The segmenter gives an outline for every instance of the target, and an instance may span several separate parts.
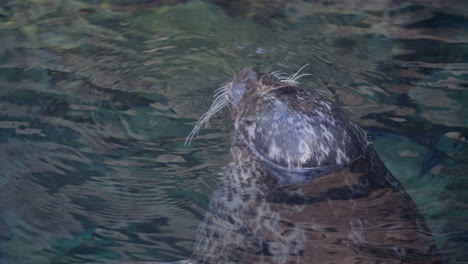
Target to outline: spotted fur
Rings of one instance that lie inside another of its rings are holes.
[[[301,76],[298,72],[288,77],[280,73],[264,74],[252,68],[246,68],[222,89],[210,110],[197,123],[189,137],[189,141],[214,112],[225,106],[229,108],[233,124],[231,153],[232,161],[226,168],[222,179],[211,200],[207,214],[198,229],[193,256],[184,263],[213,264],[259,264],[271,263],[280,264],[343,263],[443,263],[437,253],[428,228],[416,207],[401,185],[386,168],[368,142],[364,131],[346,117],[332,102],[310,89],[301,88],[297,80]]]

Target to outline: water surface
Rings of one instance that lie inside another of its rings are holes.
[[[120,261],[171,261],[190,257],[197,226],[205,213],[209,199],[229,158],[229,120],[222,112],[185,148],[184,141],[196,120],[209,108],[214,90],[246,66],[253,65],[266,72],[277,70],[292,73],[308,63],[304,72],[312,74],[301,79],[304,85],[319,90],[345,109],[369,134],[378,153],[416,202],[432,230],[437,244],[449,263],[468,263],[468,147],[468,5],[461,1],[281,1],[149,1],[38,0],[34,1],[6,1],[0,5],[0,254],[0,263],[114,263]]]

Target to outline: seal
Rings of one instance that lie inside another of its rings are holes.
[[[208,213],[198,228],[194,252],[191,258],[180,263],[228,264],[279,263],[298,264],[323,263],[442,263],[429,229],[415,204],[399,182],[389,171],[380,159],[369,142],[365,132],[330,101],[314,90],[302,88],[298,80],[302,75],[298,72],[288,78],[277,72],[269,74],[263,73],[253,68],[245,68],[239,75],[218,90],[211,108],[197,123],[187,139],[187,144],[214,113],[227,106],[233,123],[231,152],[232,160],[226,168],[222,179],[210,202]]]

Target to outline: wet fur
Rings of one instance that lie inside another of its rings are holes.
[[[264,74],[252,68],[247,68],[230,82],[220,88],[210,109],[196,124],[188,138],[187,144],[197,134],[202,125],[207,123],[210,117],[224,107],[229,108],[233,125],[231,154],[232,160],[225,170],[223,179],[212,197],[206,217],[199,226],[193,256],[186,263],[222,264],[286,263],[290,264],[329,263],[442,263],[427,226],[415,205],[396,178],[390,173],[367,140],[365,132],[350,120],[328,100],[312,90],[300,88],[297,79],[302,76],[298,72],[288,77],[280,73]]]

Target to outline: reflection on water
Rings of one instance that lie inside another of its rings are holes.
[[[280,70],[292,73],[307,63],[310,76],[303,78],[303,82],[318,89],[344,108],[368,131],[380,156],[416,202],[431,229],[440,250],[449,263],[467,262],[468,216],[467,177],[468,165],[467,130],[468,74],[467,5],[461,1],[281,1],[144,1],[40,0],[36,1],[4,1],[0,7],[0,187],[0,263],[99,263],[126,260],[152,260],[169,261],[188,257],[191,253],[197,225],[205,213],[209,199],[229,158],[229,121],[221,114],[186,148],[183,143],[193,123],[210,105],[212,92],[246,65],[254,65],[266,71]]]

